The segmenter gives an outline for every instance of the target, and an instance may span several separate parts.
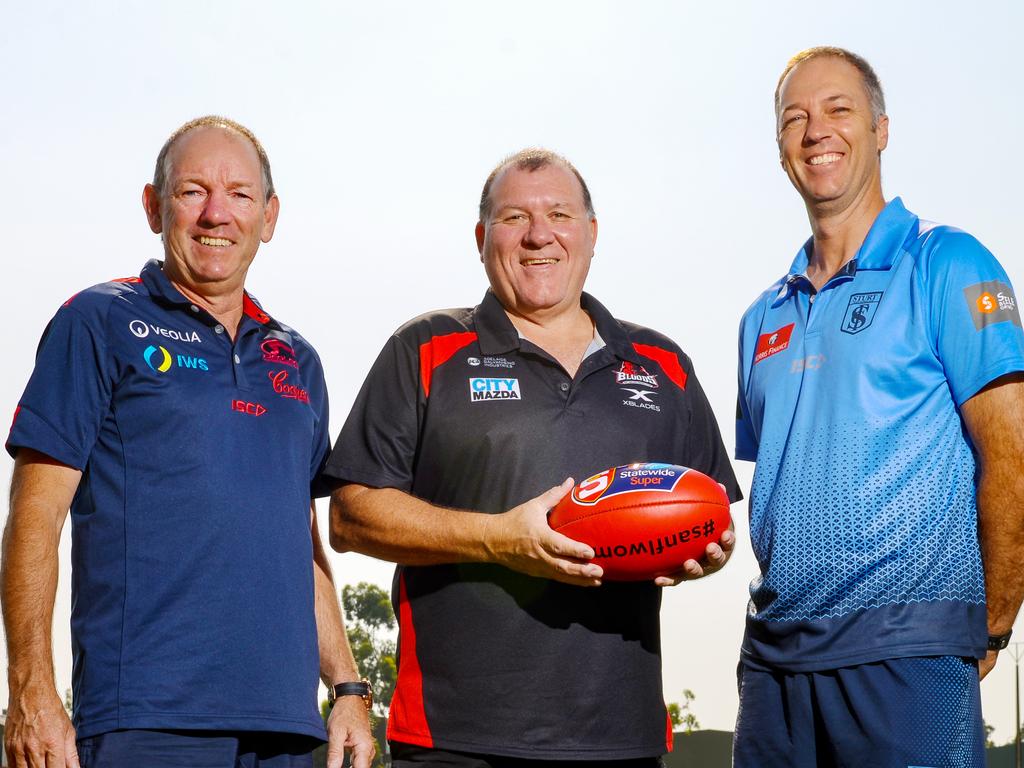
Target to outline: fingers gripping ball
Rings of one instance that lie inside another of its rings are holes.
[[[611,468],[583,480],[549,512],[549,524],[554,530],[591,546],[595,552],[594,562],[602,566],[605,579],[623,581],[649,580],[679,571],[686,560],[703,558],[708,543],[717,543],[730,524],[729,501],[725,491],[711,478],[695,470],[676,465],[656,463],[640,463]]]

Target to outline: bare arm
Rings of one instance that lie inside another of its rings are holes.
[[[4,739],[8,757],[12,765],[43,766],[78,766],[74,731],[56,689],[52,657],[52,619],[58,572],[58,548],[61,531],[81,476],[80,472],[36,452],[22,448],[18,453],[11,482],[10,511],[3,538],[3,562],[0,577],[8,656],[9,704]]]
[[[562,484],[504,513],[488,514],[438,507],[397,489],[376,489],[354,484],[344,485],[333,494],[331,505],[331,546],[338,551],[356,551],[379,558],[409,565],[424,565],[466,562],[486,562],[499,564],[524,573],[585,586],[597,586],[603,573],[599,565],[587,562],[595,555],[590,547],[553,531],[547,524],[547,511],[572,488],[572,480],[568,479]]]
[[[1024,409],[1024,374],[1015,374],[999,379],[963,404],[962,412],[966,426],[976,450],[978,463],[977,500],[980,538],[987,600],[988,633],[992,635],[1003,634],[1011,629],[1024,597],[1024,570],[1020,566],[1024,548]],[[995,664],[998,652],[990,651],[980,665],[980,673],[983,678]]]
[[[327,687],[342,682],[359,681],[360,675],[347,638],[330,565],[319,534],[315,503],[311,501],[311,536],[312,540],[316,622],[317,626],[321,678]],[[375,751],[368,715],[363,700],[357,697],[348,696],[337,699],[328,719],[328,768],[341,768],[345,748],[352,750],[352,768],[369,768]]]

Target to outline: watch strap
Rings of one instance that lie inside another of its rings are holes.
[[[1012,634],[1012,630],[1000,635],[988,635],[987,648],[990,651],[997,651],[1005,649],[1008,645]]]
[[[371,687],[368,680],[364,679],[360,681],[338,683],[333,685],[328,688],[328,702],[332,707],[338,697],[354,695],[362,698],[368,710],[372,707],[373,700]]]

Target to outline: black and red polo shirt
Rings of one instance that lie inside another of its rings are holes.
[[[342,481],[403,490],[438,505],[494,513],[504,512],[570,477],[581,479],[614,465],[647,461],[677,463],[703,471],[725,484],[733,501],[741,497],[712,413],[685,354],[664,335],[615,318],[586,293],[581,300],[606,345],[587,356],[573,378],[547,353],[518,334],[495,295],[489,291],[478,308],[437,311],[412,320],[390,337],[367,378],[325,468],[325,474]],[[652,583],[607,583],[598,588],[577,587],[526,575],[489,563],[396,568],[393,598],[400,626],[398,683],[390,711],[390,740],[454,750],[542,759],[622,759],[663,754],[671,738],[662,691],[659,614],[661,590]]]

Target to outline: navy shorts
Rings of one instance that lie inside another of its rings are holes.
[[[660,768],[663,764],[660,757],[606,761],[600,760],[573,761],[528,759],[449,751],[391,742],[392,768]]]
[[[983,768],[985,764],[977,660],[950,656],[894,659],[844,668],[806,673],[767,671],[739,664],[740,703],[733,749],[734,768]]]
[[[282,733],[131,729],[116,731],[79,739],[77,745],[82,768],[223,768],[313,768],[312,752],[321,742],[308,736]]]

